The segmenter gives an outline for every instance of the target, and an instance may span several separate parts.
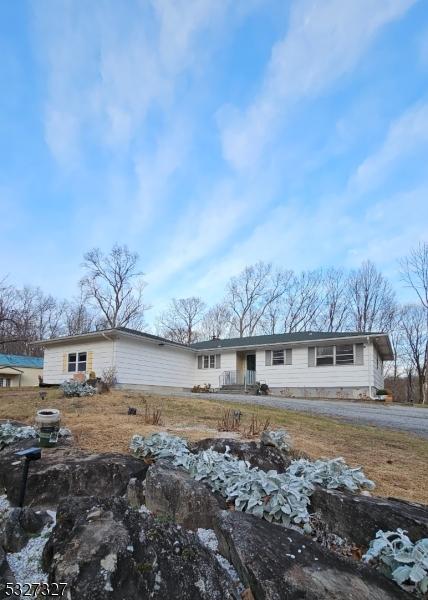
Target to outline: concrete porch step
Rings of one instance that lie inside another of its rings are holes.
[[[248,393],[255,393],[258,386],[254,385],[247,385],[246,387],[242,384],[226,384],[221,387],[221,392],[224,393],[245,393],[245,391]]]

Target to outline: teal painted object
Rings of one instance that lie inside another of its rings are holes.
[[[26,356],[20,355],[4,354],[0,354],[0,366],[20,367],[29,368],[36,368],[43,369],[43,358],[39,357]]]

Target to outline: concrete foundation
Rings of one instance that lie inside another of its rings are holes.
[[[149,385],[141,384],[136,384],[118,383],[114,385],[115,389],[131,390],[140,391],[138,390],[156,393],[163,393],[184,392],[190,392],[191,388],[184,387],[164,386]]]
[[[270,387],[270,393],[273,395],[278,395],[289,398],[303,398],[326,399],[349,399],[360,400],[369,399],[369,386],[363,386],[361,387],[284,387],[280,388]]]

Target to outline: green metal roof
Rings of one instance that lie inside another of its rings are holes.
[[[264,345],[282,343],[304,342],[328,340],[340,338],[361,337],[368,335],[384,335],[370,332],[320,332],[311,331],[307,332],[287,333],[282,334],[262,335],[238,338],[220,339],[215,339],[191,344],[191,348],[199,350],[222,348],[229,348]]]

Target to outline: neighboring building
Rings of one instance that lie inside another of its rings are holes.
[[[258,381],[267,383],[272,393],[298,397],[321,397],[348,398],[373,397],[377,389],[383,388],[383,362],[394,358],[388,334],[379,333],[335,333],[311,332],[257,336],[244,338],[215,339],[186,346],[157,336],[119,327],[119,328],[43,341],[45,348],[43,376],[44,383],[59,384],[81,372],[87,375],[92,371],[100,378],[107,369],[114,368],[118,387],[160,390],[188,390],[195,385],[209,383],[214,388],[242,390]]]
[[[0,354],[0,388],[9,387],[39,386],[39,376],[42,376],[43,370],[43,358],[27,356],[4,354]]]

